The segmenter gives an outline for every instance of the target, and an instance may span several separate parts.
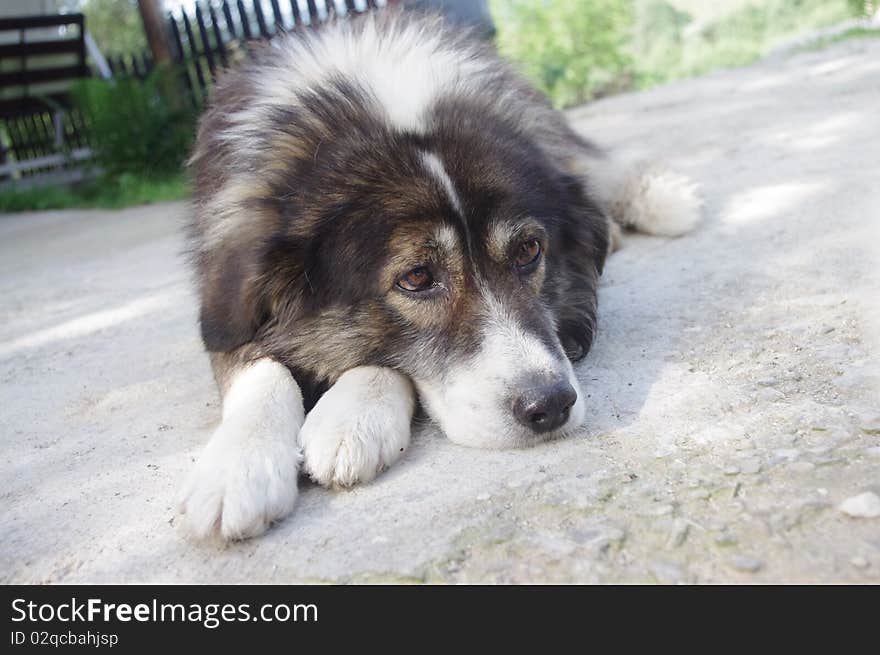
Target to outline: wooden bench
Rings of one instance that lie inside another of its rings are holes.
[[[83,14],[74,14],[6,18],[0,19],[0,187],[12,184],[31,186],[46,174],[54,182],[81,177],[81,163],[91,158],[82,117],[71,109],[69,90],[72,82],[90,75],[86,60],[86,37]]]

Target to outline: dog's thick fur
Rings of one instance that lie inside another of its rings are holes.
[[[250,537],[293,508],[299,465],[319,483],[341,487],[368,480],[401,457],[409,442],[410,424],[417,400],[452,440],[468,445],[496,448],[523,446],[574,431],[584,419],[571,362],[587,355],[596,327],[596,288],[616,225],[667,235],[679,235],[696,223],[699,206],[689,182],[673,173],[641,165],[623,165],[580,138],[542,96],[483,45],[445,27],[441,20],[388,11],[272,41],[249,63],[223,77],[202,120],[192,164],[195,182],[195,217],[190,230],[201,301],[201,330],[223,397],[223,420],[185,487],[181,504],[187,526],[196,536]]]

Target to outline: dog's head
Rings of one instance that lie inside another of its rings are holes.
[[[578,181],[518,126],[472,96],[437,103],[421,132],[394,129],[376,115],[369,98],[341,82],[311,92],[303,106],[262,115],[259,124],[249,124],[251,158],[247,166],[235,164],[243,157],[229,136],[228,111],[209,114],[203,122],[195,172],[203,245],[200,251],[203,337],[209,350],[228,350],[254,340],[295,369],[329,382],[353,366],[372,364],[395,368],[412,378],[427,412],[453,441],[468,445],[497,448],[523,446],[572,430],[583,420],[583,400],[570,362],[587,354],[595,325],[596,285],[608,247],[607,221]]]

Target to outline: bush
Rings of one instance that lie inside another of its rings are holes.
[[[520,63],[526,73],[550,98],[557,107],[564,107],[627,88],[631,83],[632,61],[628,48],[633,19],[632,2],[627,0],[492,0],[490,4],[498,26],[497,42],[500,53]]]
[[[772,51],[776,46],[797,35],[840,22],[857,14],[849,0],[766,0],[760,3],[748,3],[708,23],[694,25],[695,29],[671,38],[667,32],[652,30],[650,24],[644,27],[648,32],[637,44],[634,54],[638,62],[638,83],[642,87],[709,72],[720,68],[745,65],[757,60]]]
[[[136,0],[74,0],[85,15],[88,28],[104,55],[144,51],[147,46],[143,25]],[[72,1],[68,0],[66,4],[70,5]]]
[[[846,0],[853,14],[859,16],[871,16],[880,6],[877,0]]]
[[[790,37],[873,11],[878,4],[876,0],[756,0],[734,3],[725,11],[708,2],[669,0],[489,0],[498,29],[498,47],[501,54],[520,64],[525,74],[560,107],[570,106],[604,95],[637,87],[642,88],[722,68],[750,64]],[[693,11],[693,17],[682,8]]]
[[[168,72],[156,71],[145,80],[130,78],[119,78],[111,80],[91,79],[80,81],[73,89],[74,102],[86,117],[90,141],[95,155],[95,161],[110,178],[127,174],[150,178],[164,178],[178,174],[190,148],[195,134],[195,112],[184,106],[167,90],[175,88]]]

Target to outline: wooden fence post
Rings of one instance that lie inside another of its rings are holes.
[[[138,5],[148,43],[151,51],[154,64],[158,67],[166,64],[170,64],[172,59],[168,40],[158,0],[138,0]]]

